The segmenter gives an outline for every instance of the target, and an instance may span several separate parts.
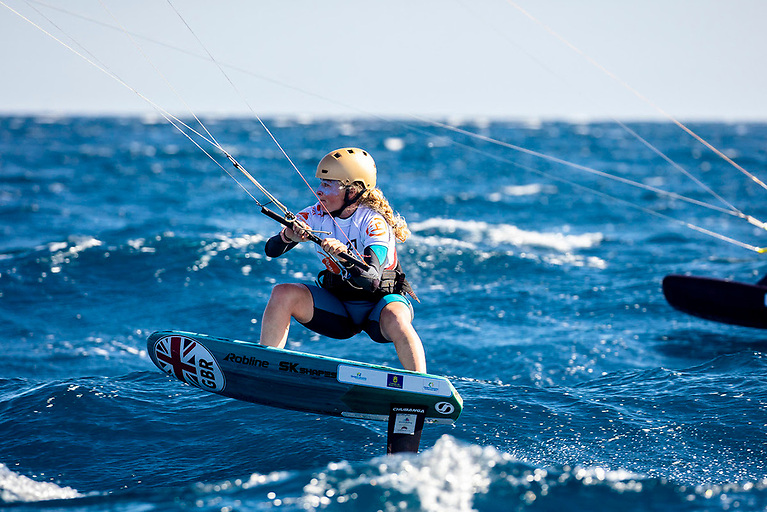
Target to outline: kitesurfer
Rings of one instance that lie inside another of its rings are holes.
[[[263,315],[261,333],[261,344],[282,348],[286,344],[291,318],[319,334],[338,339],[346,339],[364,330],[375,342],[393,342],[401,363],[405,369],[426,373],[426,363],[422,343],[412,324],[413,310],[408,294],[417,300],[402,271],[397,256],[396,241],[404,242],[410,233],[404,219],[394,212],[380,189],[376,188],[376,164],[368,152],[358,148],[343,148],[329,153],[321,159],[315,173],[320,182],[316,192],[319,202],[299,212],[296,221],[268,240],[265,247],[267,257],[278,257],[307,239],[309,230],[322,238],[322,245],[317,247],[317,255],[326,268],[320,272],[316,284],[282,283],[274,287]],[[357,266],[340,264],[336,256],[343,252],[362,256],[370,269],[366,271]]]

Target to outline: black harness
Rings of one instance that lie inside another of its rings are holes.
[[[342,300],[360,300],[376,302],[386,295],[395,294],[409,295],[418,302],[420,302],[406,278],[405,274],[398,261],[396,268],[382,271],[380,279],[374,289],[370,290],[357,286],[341,275],[333,273],[328,270],[321,271],[318,275],[317,281],[320,286],[329,291]]]

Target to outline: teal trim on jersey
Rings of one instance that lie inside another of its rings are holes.
[[[387,252],[388,254],[388,250],[387,246],[375,244],[370,246],[371,251],[375,254],[379,261],[382,267],[385,267]]]

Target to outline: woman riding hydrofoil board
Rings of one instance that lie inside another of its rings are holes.
[[[338,339],[347,339],[364,330],[376,342],[393,344],[404,369],[426,373],[425,353],[420,339],[412,324],[414,312],[408,294],[415,298],[397,259],[396,241],[404,242],[410,233],[403,218],[395,214],[380,189],[376,188],[377,169],[373,158],[364,150],[357,148],[342,148],[324,155],[315,171],[320,183],[316,192],[319,202],[299,212],[296,221],[268,240],[265,246],[266,255],[273,258],[281,256],[301,242],[307,241],[310,232],[323,237],[317,249],[317,256],[326,268],[318,274],[317,284],[283,283],[274,287],[263,315],[260,340],[263,345],[283,348],[287,340],[291,318],[319,334]],[[341,263],[337,256],[342,253],[361,254],[369,270]]]

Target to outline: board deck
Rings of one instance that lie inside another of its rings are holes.
[[[688,314],[709,320],[730,324],[749,327],[767,329],[767,286],[712,278],[678,275],[669,275],[663,279],[663,292],[670,305],[679,310]]]
[[[353,361],[268,347],[255,343],[180,331],[157,331],[147,339],[148,354],[158,368],[182,381],[210,392],[249,402],[311,413],[388,421],[392,404],[403,406],[426,407],[426,422],[452,424],[462,412],[462,399],[448,379],[444,377],[401,370]]]

